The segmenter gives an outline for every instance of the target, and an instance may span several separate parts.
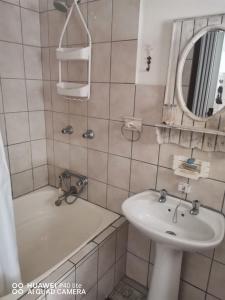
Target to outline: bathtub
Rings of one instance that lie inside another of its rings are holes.
[[[116,214],[82,199],[78,199],[74,204],[70,205],[64,203],[58,207],[53,204],[57,198],[57,189],[48,186],[14,200],[14,205],[16,224],[18,248],[23,283],[38,282],[47,276],[82,248],[86,244],[112,223],[120,216]]]

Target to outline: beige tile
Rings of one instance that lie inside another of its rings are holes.
[[[183,194],[180,192],[178,192],[178,184],[183,182],[187,182],[187,178],[185,178],[178,176],[174,175],[174,171],[172,170],[160,167],[159,167],[158,171],[157,186],[157,190],[165,189],[169,192],[168,193],[178,197],[183,198],[185,197],[185,194]]]
[[[135,116],[143,119],[145,123],[152,125],[151,124],[161,123],[162,119],[162,109],[164,97],[164,87],[162,86],[138,85],[136,87],[135,112]]]
[[[112,52],[111,73],[111,81],[117,83],[134,83],[135,81],[136,67],[137,41],[123,41],[121,42],[113,42],[112,45]]]
[[[219,299],[215,297],[207,294],[206,299],[207,300],[217,300]]]
[[[66,16],[65,14],[57,10],[52,10],[48,12],[49,22],[49,46],[58,46],[60,37],[64,23],[65,25]],[[66,41],[64,37],[63,43],[64,45]]]
[[[0,73],[1,77],[10,78],[24,78],[24,74],[23,55],[23,50],[22,45],[8,43],[4,42],[0,42]]]
[[[101,182],[90,179],[89,178],[88,185],[88,200],[93,203],[94,203],[103,207],[106,207],[106,184],[102,183]]]
[[[112,225],[114,227],[118,229],[120,227],[124,225],[126,224],[124,223],[128,223],[128,222],[124,216],[120,216]]]
[[[113,0],[113,21],[112,36],[112,40],[121,40],[136,39],[138,38],[139,16],[139,12],[140,0]]]
[[[112,0],[98,0],[100,1],[89,2],[88,5],[88,26],[94,43],[98,42],[102,42],[111,41],[111,34],[112,12]]]
[[[48,111],[52,110],[52,106],[51,91],[51,86],[50,81],[43,81],[43,88],[44,104],[44,109],[46,110],[50,110]]]
[[[74,270],[74,266],[71,262],[67,261],[61,265],[57,269],[44,279],[44,282],[47,283],[54,283],[58,281],[61,281],[65,274],[69,273]]]
[[[55,170],[54,166],[48,165],[48,184],[52,186],[55,186]]]
[[[33,182],[32,171],[30,170],[24,172],[12,175],[11,179],[12,181],[12,185],[13,197],[17,197],[24,194],[31,192],[33,189]]]
[[[128,277],[136,281],[144,286],[147,286],[148,267],[148,263],[145,261],[139,258],[128,252],[127,255],[126,274]]]
[[[191,180],[190,182],[191,186],[191,191],[187,198],[192,201],[197,199],[198,200],[204,205],[209,206],[215,209],[221,210],[222,209],[224,193],[225,188],[224,183],[204,178],[205,179],[201,179],[198,181]]]
[[[133,116],[134,108],[134,103],[135,85],[131,84],[111,84],[110,93],[110,119],[115,120],[122,120],[124,116]]]
[[[62,133],[62,129],[69,125],[69,116],[68,114],[60,113],[53,113],[53,123],[54,135],[54,139],[63,142],[68,143],[69,141],[69,136],[68,134],[64,134]]]
[[[42,81],[38,80],[27,80],[26,84],[27,86],[27,92],[28,104],[28,108],[30,111],[37,110],[44,110],[44,100],[43,89],[43,85]]]
[[[88,75],[88,65],[86,61],[82,61],[74,60],[75,61],[70,61],[68,64],[68,81],[85,82],[87,81]]]
[[[87,149],[81,147],[70,145],[70,169],[75,172],[79,173],[83,175],[87,175]]]
[[[92,63],[91,80],[94,82],[109,82],[110,76],[110,59],[111,47],[110,43],[99,43],[97,44],[93,44],[92,53]]]
[[[20,11],[19,7],[8,4],[1,1],[0,4],[0,21],[1,19],[0,26],[0,40],[2,40],[11,42],[22,43],[21,30]]]
[[[89,139],[88,142],[88,146],[89,148],[101,151],[107,152],[108,150],[108,128],[109,124],[108,120],[99,119],[93,118],[88,118],[88,129],[92,129],[93,130],[95,135],[94,139]]]
[[[114,287],[114,280],[115,266],[113,266],[101,279],[98,283],[98,295],[97,299],[100,300],[105,300],[109,296],[112,291]]]
[[[68,45],[82,44],[86,44],[87,40],[87,35],[83,25],[81,21],[77,11],[75,10],[73,15],[68,25],[67,31]],[[80,4],[79,6],[86,22],[87,19],[87,3],[83,3],[85,4]]]
[[[31,169],[32,165],[31,164],[31,149],[29,141],[28,143],[23,143],[9,146],[8,149],[9,153],[10,169],[12,174],[24,171],[30,169]]]
[[[34,183],[34,187],[35,189],[40,188],[44,186],[48,185],[48,169],[47,165],[45,165],[33,169]]]
[[[96,300],[97,298],[97,285],[96,285],[90,289],[87,293],[87,294],[82,297],[82,300]],[[80,300],[80,297],[79,296],[75,296],[79,299],[76,300]]]
[[[143,126],[143,130],[141,134],[140,140],[137,140],[139,141],[133,143],[132,154],[132,158],[136,160],[144,161],[149,163],[156,164],[158,163],[158,160],[159,146],[156,139],[156,136],[155,127]]]
[[[118,261],[115,266],[115,286],[119,283],[121,279],[125,276],[126,272],[126,255],[125,255],[121,257]]]
[[[21,113],[10,113],[6,114],[5,118],[6,122],[6,126],[8,143],[9,145],[23,142],[28,141],[30,140],[29,129],[28,113],[24,112],[19,112]]]
[[[211,260],[208,258],[204,256],[194,253],[185,253],[183,260],[182,269],[182,279],[183,279],[189,283],[190,283],[201,289],[206,290],[210,269],[211,264]]]
[[[85,116],[87,116],[87,106],[88,106],[87,102],[73,101],[72,99],[69,103],[69,110],[70,114],[80,115]]]
[[[70,115],[70,119],[69,124],[73,127],[74,131],[75,132],[71,135],[70,136],[70,143],[75,145],[82,146],[87,146],[87,139],[84,139],[82,135],[86,132],[87,128],[87,118],[82,116],[78,116]]]
[[[97,151],[92,150],[88,150],[88,177],[104,182],[108,181],[107,180],[107,165],[108,155],[105,153]]]
[[[215,250],[214,259],[220,262],[225,264],[225,237],[222,242],[219,246],[217,246]]]
[[[192,286],[187,283],[183,282],[182,281],[180,288],[180,292],[179,299],[182,300],[205,300],[205,293],[199,289]]]
[[[7,145],[8,142],[7,141],[6,133],[5,118],[3,114],[0,114],[0,132],[3,140],[3,144],[6,145]]]
[[[57,298],[58,300],[63,299],[70,300],[74,300],[74,295],[70,294],[71,293],[66,294],[66,296],[62,295],[64,296],[61,295],[62,291],[66,291],[66,287],[68,287],[68,289],[72,289],[73,285],[74,287],[76,282],[75,279],[75,271],[73,268],[73,270],[64,275],[59,281],[57,285],[53,290],[53,292],[56,294],[51,293],[52,291],[50,290],[50,294],[49,294],[47,289],[46,294],[46,295],[44,299],[49,300],[53,300]]]
[[[131,156],[131,142],[125,138],[122,134],[121,129],[123,125],[123,123],[122,122],[114,121],[110,121],[109,140],[109,152],[113,154],[129,157]],[[132,134],[131,132],[127,132],[126,135],[126,137],[130,139],[132,138]]]
[[[40,12],[43,12],[48,10],[48,1],[44,0],[39,0],[39,8]]]
[[[83,288],[87,291],[92,287],[94,286],[97,281],[97,267],[98,253],[97,251],[94,253],[84,262],[76,269],[76,282],[79,282],[81,285],[82,283]]]
[[[101,244],[99,250],[98,272],[98,278],[101,278],[110,268],[115,262],[116,246],[116,236],[114,232],[111,237]]]
[[[188,158],[191,157],[191,149],[189,149],[182,147],[178,145],[172,144],[164,144],[160,146],[159,165],[162,166],[169,168],[172,168],[173,164],[173,156],[176,155],[182,155],[188,157]]]
[[[28,45],[39,46],[41,45],[40,34],[40,26],[39,13],[29,10],[25,9],[21,9],[22,29],[23,43]]]
[[[58,142],[55,141],[54,144],[55,163],[56,166],[63,169],[69,169],[69,145],[64,143]]]
[[[137,256],[147,261],[149,261],[150,253],[150,239],[148,238],[132,225],[130,224],[129,224],[128,243],[127,248],[128,246],[128,251]]]
[[[29,112],[30,128],[31,139],[33,140],[38,139],[42,139],[46,137],[45,128],[45,118],[44,111],[35,111],[33,112]]]
[[[157,167],[153,165],[138,161],[133,160],[131,166],[131,183],[130,190],[135,193],[142,192],[145,190],[155,188],[156,180]]]
[[[48,164],[53,165],[54,165],[54,147],[53,140],[51,140],[47,139],[46,141],[47,159]],[[36,142],[35,140],[34,142]]]
[[[42,165],[47,164],[47,155],[46,151],[47,147],[46,145],[46,141],[44,138],[43,140],[39,140],[33,141],[31,142],[32,156],[32,161],[33,167],[37,167]]]
[[[45,115],[46,131],[46,138],[51,139],[53,139],[53,116],[52,112],[46,111],[45,110]]]
[[[6,2],[13,4],[19,5],[19,0],[7,0]]]
[[[48,12],[42,12],[44,13],[40,13],[40,32],[41,46],[44,47],[48,47],[48,38],[49,38],[48,34],[49,30],[48,17]]]
[[[220,152],[203,152],[195,149],[193,153],[193,156],[194,158],[202,160],[207,161],[210,163],[210,167],[209,178],[210,178],[223,181],[225,182],[225,172],[223,166],[223,165],[225,161],[225,154]]]
[[[83,247],[74,255],[69,259],[73,264],[77,265],[77,266],[82,264],[87,258],[87,257],[95,251],[97,250],[97,246],[94,242],[90,242]]]
[[[28,0],[30,1],[24,0],[20,0],[20,4],[21,6],[32,10],[39,11],[39,1],[37,0]]]
[[[7,112],[12,112],[27,111],[27,106],[26,91],[25,82],[24,80],[16,79],[3,79],[1,80],[2,84],[2,91],[3,95],[4,111]]]
[[[225,299],[225,287],[224,283],[225,273],[225,265],[215,262],[213,262],[212,269],[210,275],[209,285],[208,290],[209,293],[221,299]]]
[[[25,69],[26,79],[42,79],[42,72],[41,53],[41,48],[36,47],[24,46],[25,67]]]
[[[130,171],[130,159],[110,154],[109,156],[108,165],[108,182],[110,185],[118,187],[127,190],[129,189]]]
[[[126,224],[120,228],[119,229],[117,232],[116,247],[116,261],[126,254],[127,249],[128,233],[128,224]]]
[[[107,83],[92,83],[91,86],[91,96],[89,101],[88,102],[88,116],[91,117],[103,118],[108,119],[109,117],[109,84]]]
[[[48,48],[43,48],[41,49],[42,65],[42,75],[44,80],[50,80],[50,49]]]
[[[106,229],[95,238],[94,241],[96,244],[100,244],[104,241],[105,241],[111,236],[114,231],[115,233],[115,228],[114,228],[110,226],[111,227],[109,227]]]
[[[122,214],[122,211],[121,206],[124,201],[128,198],[128,191],[122,190],[121,189],[110,186],[108,186],[107,191],[107,207],[108,209],[120,214]]]

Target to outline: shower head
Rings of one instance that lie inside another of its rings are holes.
[[[73,2],[73,0],[54,0],[54,2],[53,3],[55,8],[60,11],[66,13],[71,6]],[[80,0],[77,0],[78,5],[80,2]]]

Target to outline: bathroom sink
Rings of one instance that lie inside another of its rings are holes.
[[[203,207],[200,207],[197,214],[191,214],[190,212],[193,208],[192,203],[167,195],[165,203],[159,202],[160,194],[154,191],[147,191],[128,198],[123,204],[122,210],[127,219],[139,230],[155,242],[155,256],[154,265],[152,273],[150,287],[147,300],[177,300],[178,297],[183,251],[197,251],[210,249],[215,247],[222,242],[224,236],[225,224],[223,215]]]
[[[157,242],[164,243],[173,247],[176,248],[187,251],[196,251],[209,249],[215,247],[223,240],[225,223],[223,215],[211,210],[201,207],[198,215],[191,215],[190,212],[193,204],[167,195],[166,203],[160,203],[158,200],[160,196],[158,192],[152,191],[147,191],[128,198],[123,204],[122,209],[124,214],[131,223],[151,239]],[[177,216],[174,217],[174,213],[176,208],[179,203],[181,203],[177,210]]]

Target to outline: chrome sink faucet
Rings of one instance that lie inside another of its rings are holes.
[[[167,202],[166,201],[166,198],[167,194],[168,194],[166,189],[162,189],[161,191],[160,189],[160,196],[158,202],[163,203]]]
[[[190,210],[190,214],[193,215],[198,215],[199,214],[200,202],[201,201],[195,200],[192,202],[192,209]]]

